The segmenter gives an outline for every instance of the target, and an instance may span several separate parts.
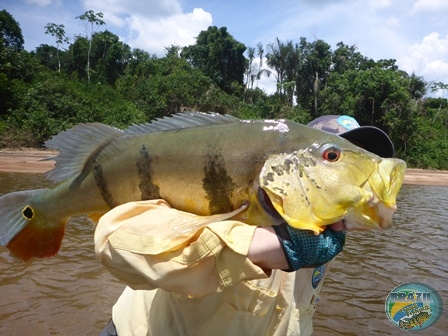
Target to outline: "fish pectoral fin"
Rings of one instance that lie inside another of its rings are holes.
[[[267,190],[265,190],[270,199],[275,209],[280,215],[291,227],[299,229],[312,230],[315,234],[319,234],[325,229],[324,224],[321,220],[317,218],[311,213],[309,209],[302,209],[302,211],[288,211],[289,206],[285,207],[284,199],[278,195]],[[297,208],[291,207],[291,209],[297,210]]]
[[[208,216],[201,216],[190,213],[179,211],[176,221],[173,221],[168,225],[161,227],[154,227],[152,231],[146,231],[145,234],[147,240],[153,242],[145,248],[145,253],[156,255],[162,253],[175,250],[180,246],[185,246],[189,239],[197,235],[197,234],[201,229],[210,224],[230,219],[246,209],[249,205],[245,204],[232,212],[221,214],[216,214]],[[136,235],[131,233],[131,235]]]
[[[212,223],[218,222],[222,221],[227,220],[237,215],[248,208],[248,204],[243,204],[242,206],[232,212],[220,214],[216,214],[208,216],[199,216],[195,215],[189,216],[185,216],[183,221],[178,222],[174,227],[171,227],[167,237],[171,238],[176,237],[182,236],[186,234],[188,235],[195,231]]]
[[[93,213],[88,215],[88,218],[92,220],[93,221],[95,226],[97,225],[100,219],[105,213],[103,212],[101,213]]]
[[[44,214],[39,213],[32,204],[32,199],[48,191],[47,189],[34,190],[15,192],[0,197],[0,217],[3,221],[0,227],[0,239],[1,245],[5,245],[15,256],[25,261],[35,257],[41,258],[50,257],[57,253],[61,244],[65,229],[65,219],[59,222],[53,222],[47,219]]]

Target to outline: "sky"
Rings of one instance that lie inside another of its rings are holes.
[[[234,38],[248,47],[255,47],[259,42],[265,46],[275,40],[299,42],[302,36],[310,42],[320,39],[328,43],[334,51],[338,42],[356,46],[362,55],[374,59],[395,59],[400,69],[424,78],[425,82],[442,82],[448,85],[448,0],[256,0],[79,0],[0,0],[0,9],[6,9],[20,25],[25,41],[25,49],[31,51],[41,44],[55,45],[55,38],[45,34],[45,25],[49,23],[64,24],[66,35],[73,42],[74,35],[86,35],[86,29],[82,21],[75,18],[88,10],[104,14],[103,20],[107,23],[98,30],[108,30],[119,36],[120,40],[134,48],[139,48],[164,57],[166,47],[173,45],[184,46],[194,44],[198,33],[210,26],[225,27]],[[258,84],[269,93],[276,89],[272,79],[264,79]],[[439,92],[438,95],[447,96],[448,92]]]

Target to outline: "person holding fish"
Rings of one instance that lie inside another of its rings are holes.
[[[404,176],[404,162],[392,158],[394,151],[392,142],[384,132],[376,127],[361,126],[350,116],[323,116],[312,121],[308,126],[323,131],[315,134],[321,137],[331,133],[340,136],[328,135],[328,141],[312,145],[301,152],[282,152],[268,159],[260,173],[260,186],[256,195],[260,208],[250,210],[250,201],[226,213],[214,211],[207,216],[179,210],[163,199],[156,199],[128,202],[113,208],[100,219],[95,232],[95,250],[100,260],[110,273],[128,286],[113,307],[112,318],[100,335],[303,335],[312,335],[312,318],[325,276],[334,257],[341,252],[345,242],[345,230],[360,228],[381,229],[390,226],[396,197]],[[226,171],[217,166],[217,159],[210,168],[208,176],[216,183],[223,183]],[[280,123],[266,124],[266,129],[288,133],[288,125]],[[256,211],[269,213],[269,219],[250,220]],[[222,195],[209,191],[207,195],[220,199]],[[343,161],[350,162],[345,165],[330,167]],[[208,184],[207,175],[202,181],[204,186]],[[300,196],[291,197],[293,191]]]

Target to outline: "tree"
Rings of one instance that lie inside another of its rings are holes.
[[[411,93],[412,98],[416,100],[421,99],[424,97],[427,91],[427,84],[424,80],[423,77],[418,76],[413,73],[409,77],[407,73],[403,72],[403,76],[408,79],[408,88],[410,95]]]
[[[44,28],[46,29],[45,34],[50,34],[56,38],[56,52],[58,64],[58,71],[59,73],[61,69],[61,65],[59,55],[59,46],[64,43],[68,43],[70,39],[69,38],[65,36],[65,32],[64,25],[60,24],[59,25],[54,23],[48,23]]]
[[[363,69],[365,64],[367,60],[362,54],[357,51],[357,46],[355,45],[350,46],[346,45],[342,42],[336,44],[337,47],[333,53],[332,58],[332,72],[343,73],[350,70],[358,70]]]
[[[111,85],[114,85],[117,79],[123,74],[128,63],[131,57],[131,48],[126,44],[120,41],[118,36],[106,30],[103,32],[95,33],[92,38],[92,45],[91,60],[92,66],[96,71],[95,81],[106,82]]]
[[[89,45],[87,55],[87,65],[86,72],[87,70],[88,83],[90,83],[90,56],[92,45],[92,38],[94,30],[94,25],[97,26],[105,25],[105,23],[102,19],[104,14],[100,12],[96,13],[92,10],[90,10],[75,18],[77,18],[84,22],[86,30],[86,36],[89,42]]]
[[[263,65],[263,59],[264,51],[263,44],[259,42],[258,44],[257,42],[257,54],[259,58],[259,70],[257,74],[257,85],[255,86],[258,86],[258,81],[260,78],[260,70],[262,69]]]
[[[276,43],[272,43],[268,44],[268,50],[266,56],[266,64],[273,70],[265,69],[260,70],[260,75],[264,74],[268,76],[274,75],[277,83],[277,94],[282,102],[286,102],[290,108],[293,104],[293,96],[299,74],[301,59],[299,52],[298,45],[293,43],[292,41],[288,41],[285,43],[276,38]],[[259,47],[259,55],[262,55],[262,51]]]
[[[23,44],[24,46],[24,40],[21,29],[19,25],[16,20],[12,17],[10,13],[3,9],[0,13],[0,41],[2,41],[4,47],[10,48],[16,51],[20,51],[24,49]]]
[[[255,56],[255,48],[251,47],[249,47],[248,50],[248,62],[246,72],[246,90],[253,88],[254,78],[254,72],[253,63]]]
[[[330,45],[322,40],[317,40],[313,42],[307,42],[305,38],[301,38],[299,45],[299,53],[302,61],[301,62],[299,72],[301,77],[297,79],[296,92],[296,99],[301,108],[308,110],[313,118],[319,117],[319,102],[321,91],[325,88],[332,64],[332,54]]]
[[[379,127],[388,133],[395,145],[396,152],[402,155],[409,155],[408,152],[415,138],[414,135],[417,130],[418,107],[412,98],[408,87],[409,81],[402,71],[397,70],[392,60],[383,60],[373,63],[369,60],[359,69],[354,69],[341,72],[330,72],[325,88],[321,92],[321,98],[320,114],[347,114],[355,117],[361,125],[371,125]]]
[[[239,91],[243,88],[246,65],[246,59],[243,55],[246,49],[245,45],[235,40],[227,31],[226,27],[217,28],[216,26],[210,26],[207,31],[201,31],[197,38],[196,44],[184,48],[181,54],[181,56],[186,58],[194,67],[200,69],[205,74],[210,77],[217,86],[228,93],[234,93]]]
[[[59,60],[56,55],[57,55],[57,48],[53,46],[46,44],[41,44],[40,46],[36,47],[35,54],[40,64],[51,69],[55,71],[57,71],[59,67]]]
[[[157,55],[152,55],[145,51],[138,48],[134,48],[131,52],[130,58],[125,70],[124,75],[126,77],[138,79],[147,76],[152,73],[155,66],[153,61],[157,59]]]
[[[72,59],[69,66],[68,73],[71,75],[76,75],[77,79],[79,80],[83,79],[84,80],[91,71],[90,69],[86,73],[86,60],[88,53],[89,46],[89,42],[86,37],[80,36],[76,36],[74,43],[69,46],[69,54],[71,55]],[[89,62],[89,68],[90,66],[90,60]]]
[[[244,94],[243,101],[245,101],[249,91],[252,93],[255,80],[257,77],[259,70],[258,71],[258,66],[253,62],[255,57],[255,48],[249,46],[248,51],[248,60],[246,72],[246,81],[245,90]],[[251,97],[250,95],[250,100],[252,101]]]
[[[5,47],[0,40],[0,130],[2,127],[2,123],[1,119],[9,113],[11,109],[13,109],[20,105],[22,93],[26,90],[29,85],[41,71],[38,65],[37,59],[35,55],[24,50],[16,51],[13,46]]]
[[[213,86],[209,77],[205,76],[201,70],[194,68],[183,58],[179,56],[179,49],[177,45],[166,48],[166,57],[162,58],[157,58],[146,53],[140,50],[134,51],[133,57],[137,58],[130,61],[124,75],[117,81],[117,88],[120,93],[129,100],[133,101],[139,109],[145,112],[148,120],[169,115],[173,113],[180,112],[187,110],[201,110],[201,102],[209,90],[209,88]]]
[[[261,70],[261,73],[267,76],[274,75],[277,83],[277,92],[281,97],[283,94],[283,84],[285,80],[286,72],[287,57],[292,45],[292,41],[288,41],[287,43],[282,42],[277,36],[276,43],[272,43],[268,44],[268,51],[266,55],[267,65],[274,70],[274,72],[268,69]]]
[[[136,108],[134,103],[124,100],[122,96],[109,85],[96,85],[93,90],[91,85],[78,81],[69,80],[62,76],[56,76],[51,72],[40,81],[32,84],[22,96],[21,105],[8,115],[8,123],[24,131],[28,134],[32,134],[34,141],[33,146],[40,145],[54,135],[78,123],[99,122],[119,127],[125,127],[133,123],[140,123],[146,120],[143,112]]]

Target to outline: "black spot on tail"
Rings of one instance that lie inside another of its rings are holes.
[[[93,162],[93,174],[98,188],[104,200],[111,209],[118,205],[114,200],[111,192],[109,188],[106,180],[103,173],[101,165],[95,162],[94,164]]]
[[[28,206],[27,206],[23,209],[22,213],[24,217],[28,220],[29,220],[33,219],[34,215],[34,212],[32,208]]]
[[[207,195],[206,196],[209,202],[209,209],[212,214],[229,212],[234,210],[231,201],[231,197],[236,185],[226,171],[223,157],[220,155],[210,155],[204,169],[203,187]]]
[[[161,198],[158,186],[153,182],[152,177],[152,159],[149,154],[147,150],[145,145],[142,145],[138,158],[136,163],[140,180],[139,189],[141,193],[141,199],[143,200],[156,199]]]

